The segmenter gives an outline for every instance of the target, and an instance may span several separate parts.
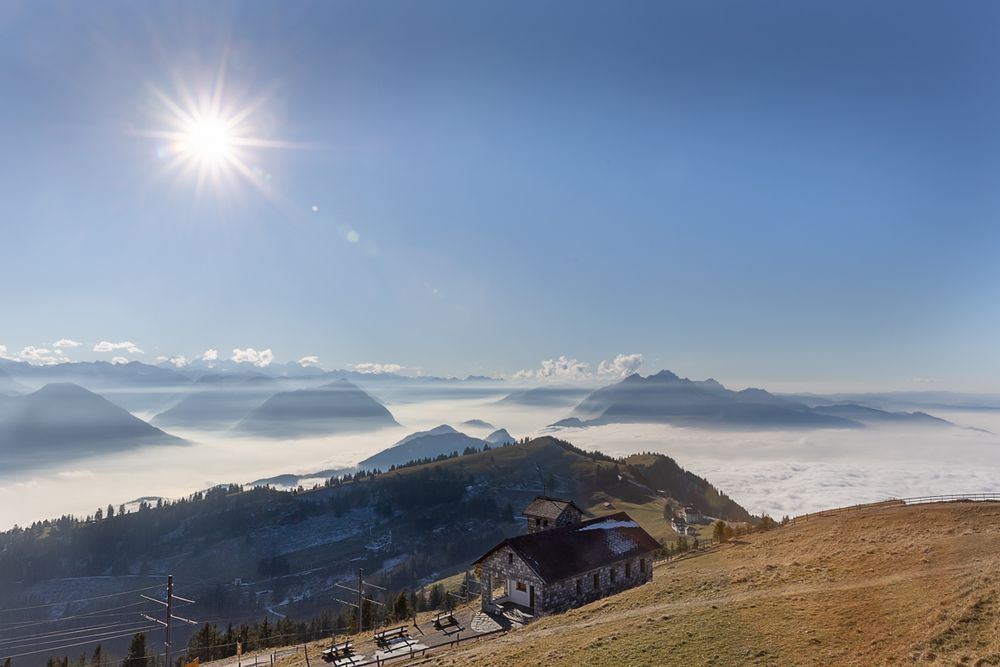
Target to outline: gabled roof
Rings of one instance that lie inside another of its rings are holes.
[[[572,501],[546,496],[536,496],[534,500],[526,507],[522,513],[525,516],[537,516],[554,520],[558,518],[567,507],[572,506],[583,515],[583,510],[577,506]]]
[[[537,574],[548,584],[630,558],[641,556],[659,548],[660,544],[623,511],[572,525],[516,536],[503,541],[478,559],[475,563],[480,563],[502,547],[508,546]]]

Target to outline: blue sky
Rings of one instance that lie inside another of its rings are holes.
[[[5,3],[0,10],[0,279],[5,289],[0,341],[10,356],[66,338],[83,343],[64,352],[72,359],[112,358],[92,349],[98,341],[135,342],[140,360],[237,348],[271,349],[280,361],[315,355],[329,368],[364,363],[397,363],[412,372],[510,374],[562,355],[596,365],[621,353],[642,353],[644,368],[774,387],[1000,389],[1000,188],[998,7],[993,3],[745,3],[365,2],[295,3]],[[255,137],[289,145],[246,150],[256,180],[197,190],[195,178],[167,169],[163,142],[142,133],[164,126],[164,104],[152,93],[207,95],[219,70],[225,70],[224,103],[235,110],[257,103],[246,122]]]

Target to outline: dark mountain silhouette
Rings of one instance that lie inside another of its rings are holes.
[[[362,432],[398,425],[389,411],[379,402],[347,380],[340,380],[312,389],[304,389],[276,393],[254,410],[234,428],[241,433],[278,438],[295,438],[347,432]]]
[[[575,387],[537,387],[535,388],[513,392],[498,401],[499,404],[531,406],[540,407],[553,407],[574,405],[582,398],[587,396],[591,391],[590,389]]]
[[[461,453],[468,447],[480,449],[486,444],[485,440],[466,435],[447,425],[442,425],[430,430],[410,434],[392,446],[359,463],[358,467],[364,469],[378,469],[385,470],[394,465],[400,465],[414,460],[437,457],[442,454]]]
[[[692,381],[665,370],[647,377],[634,374],[615,384],[594,391],[577,406],[572,415],[584,425],[619,423],[666,423],[688,426],[754,429],[777,428],[856,428],[864,425],[852,419],[818,412],[803,404],[773,395],[761,389],[729,390],[715,380]],[[570,425],[564,421],[558,425]]]
[[[161,431],[104,398],[79,386],[67,383],[52,383],[28,395],[0,399],[0,448],[6,465],[20,468],[52,463],[66,458],[118,451],[146,444],[180,444],[184,441]]]
[[[515,440],[506,429],[501,428],[493,432],[486,436],[485,440],[492,445],[501,445],[515,442]]]

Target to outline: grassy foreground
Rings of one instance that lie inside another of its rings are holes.
[[[872,665],[895,664],[1000,665],[1000,504],[951,503],[893,508],[876,508],[799,523],[764,534],[749,536],[706,555],[658,565],[651,584],[530,625],[500,637],[437,653],[423,663],[434,665],[669,665]]]

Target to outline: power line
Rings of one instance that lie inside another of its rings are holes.
[[[2,656],[5,658],[14,658],[42,653],[54,653],[65,649],[99,642],[110,641],[121,638],[127,637],[139,632],[146,632],[160,629],[155,625],[150,625],[136,630],[127,632],[123,634],[95,640],[89,640],[61,646],[53,647],[32,651],[22,653]]]
[[[118,621],[114,622],[91,626],[45,632],[32,635],[25,635],[10,638],[0,639],[0,645],[8,644],[14,642],[18,642],[26,639],[41,638],[60,635],[79,634],[85,632],[89,632],[128,625],[133,625],[136,621]]]
[[[44,608],[48,607],[72,604],[80,602],[87,602],[95,600],[103,599],[160,588],[160,586],[152,586],[148,587],[104,595],[59,602],[49,603],[24,607],[0,609],[0,613]]]
[[[92,634],[82,638],[59,637],[9,646],[3,650],[13,650],[25,648],[32,648],[41,646],[45,644],[52,644],[74,639],[86,639],[94,641],[101,641],[112,638],[106,636],[124,632],[128,634],[142,630],[144,626],[132,624],[132,627],[127,628],[123,627]]]
[[[113,614],[104,613],[146,604],[145,602],[140,601],[109,608],[96,610],[63,617],[56,619],[48,619],[29,621],[23,621],[9,622],[1,625],[7,625],[8,627],[0,629],[0,632],[5,632],[19,628],[35,625],[62,622],[75,619],[108,616],[132,615],[136,612],[125,612]]]

